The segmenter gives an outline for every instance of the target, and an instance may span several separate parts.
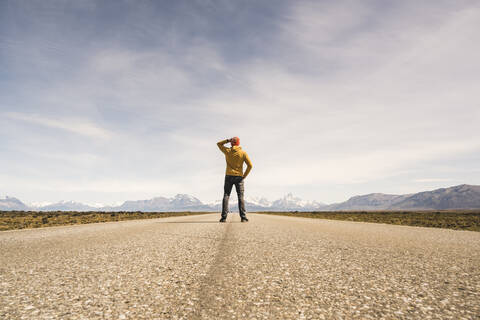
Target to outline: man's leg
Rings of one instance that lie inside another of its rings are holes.
[[[242,220],[246,220],[246,212],[244,198],[244,183],[243,179],[240,175],[239,177],[236,177],[236,179],[235,186],[238,198],[238,201],[239,213]]]
[[[227,218],[229,198],[232,189],[233,183],[233,182],[230,176],[226,175],[225,177],[224,190],[224,194],[222,204],[222,211],[221,218],[222,220]]]

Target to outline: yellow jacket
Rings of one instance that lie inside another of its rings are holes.
[[[230,148],[224,146],[225,143],[229,142],[229,140],[223,140],[217,143],[217,145],[219,148],[225,155],[227,167],[226,168],[226,175],[241,176],[244,178],[247,176],[252,168],[252,163],[248,156],[246,152],[242,150],[240,146],[233,146]],[[243,174],[243,165],[244,161],[247,165],[247,170]]]

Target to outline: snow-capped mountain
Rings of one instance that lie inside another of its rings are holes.
[[[96,208],[82,203],[71,201],[63,201],[62,199],[62,201],[55,203],[43,206],[37,208],[37,210],[42,211],[93,211],[98,209]]]
[[[246,196],[245,201],[253,205],[265,207],[270,207],[272,204],[273,203],[264,197],[247,197]]]
[[[202,206],[203,204],[199,199],[187,194],[177,194],[170,202],[172,206],[177,207],[187,207],[198,206]]]
[[[33,202],[27,203],[27,206],[33,209],[37,209],[43,207],[53,204],[53,202],[43,201],[39,201],[41,202]]]
[[[4,199],[0,199],[0,210],[10,211],[11,210],[28,210],[29,208],[22,202],[18,199],[13,197],[6,196]]]
[[[294,196],[290,193],[284,196],[284,197],[274,201],[271,205],[272,209],[279,210],[317,210],[322,208],[326,206],[325,204],[315,201],[306,201]]]
[[[208,205],[204,205],[200,200],[192,196],[185,194],[178,194],[174,198],[158,197],[151,199],[147,200],[127,201],[121,205],[117,207],[112,207],[107,209],[114,211],[150,211],[148,212],[157,211],[208,211],[212,209]]]
[[[290,193],[279,199],[272,202],[263,197],[245,197],[245,204],[247,211],[285,211],[294,210],[298,211],[317,210],[327,205],[314,201],[306,201],[294,196]],[[236,193],[232,193],[229,202],[229,207],[231,212],[238,212],[238,201]],[[222,200],[220,199],[208,205],[216,211],[220,211],[222,207]]]

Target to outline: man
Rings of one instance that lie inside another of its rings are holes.
[[[222,205],[222,212],[220,222],[226,222],[228,210],[228,204],[232,186],[235,185],[238,198],[238,203],[241,222],[248,222],[246,215],[244,200],[244,180],[252,169],[252,164],[247,154],[240,146],[240,140],[237,136],[233,138],[224,140],[217,143],[217,145],[221,151],[225,154],[226,162],[226,173],[224,187],[224,193]],[[244,161],[248,166],[244,174],[243,172],[243,165]],[[223,145],[230,142],[231,146],[229,149]]]

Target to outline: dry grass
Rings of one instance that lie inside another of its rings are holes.
[[[92,212],[70,212],[60,211],[48,212],[26,211],[0,211],[0,231],[16,229],[34,228],[65,225],[82,224],[102,222],[116,221],[140,219],[147,219],[189,215],[204,214],[208,212]]]
[[[258,212],[262,214],[269,214],[313,218],[367,222],[428,227],[444,228],[460,230],[480,231],[480,210],[471,211],[463,210],[450,210],[448,211],[361,211],[327,212]],[[33,228],[102,222],[141,219],[147,219],[178,216],[204,214],[209,212],[99,212],[67,212],[63,211],[47,212],[25,211],[0,211],[0,231],[16,229]]]
[[[449,210],[447,211],[356,211],[334,212],[260,212],[258,213],[302,217],[341,220],[380,223],[415,226],[442,228],[461,230],[480,231],[480,210]]]

